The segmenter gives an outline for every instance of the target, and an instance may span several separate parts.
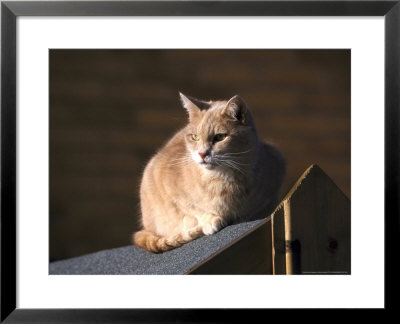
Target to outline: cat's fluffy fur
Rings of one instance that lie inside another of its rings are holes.
[[[282,154],[274,147],[259,141],[254,121],[250,111],[239,95],[224,101],[202,101],[180,94],[182,103],[189,115],[189,124],[179,131],[154,155],[145,168],[140,189],[141,209],[143,229],[132,236],[134,244],[148,251],[160,252],[172,249],[201,236],[213,234],[228,224],[260,218],[268,216],[276,205],[279,191],[285,172],[285,163]]]

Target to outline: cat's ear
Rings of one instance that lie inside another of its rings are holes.
[[[247,106],[243,99],[238,95],[233,96],[228,102],[226,106],[223,110],[222,113],[226,115],[231,119],[235,121],[238,121],[243,124],[246,124],[247,118],[246,119],[247,113]]]
[[[189,113],[189,117],[191,118],[193,117],[201,111],[204,110],[208,109],[210,107],[210,103],[208,102],[202,101],[198,99],[188,96],[185,95],[180,92],[179,91],[180,98],[183,106],[187,111]]]

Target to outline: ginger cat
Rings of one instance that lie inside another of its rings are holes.
[[[226,225],[266,217],[273,211],[277,204],[278,194],[285,172],[285,161],[281,153],[271,145],[260,142],[252,115],[244,101],[237,95],[226,101],[203,101],[186,96],[180,93],[181,101],[189,116],[189,121],[186,127],[180,130],[154,155],[145,168],[140,189],[141,211],[143,229],[133,234],[133,241],[135,245],[151,252],[161,252],[175,248],[201,236],[214,234]]]

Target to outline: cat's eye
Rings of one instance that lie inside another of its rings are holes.
[[[227,136],[227,134],[220,133],[215,135],[213,140],[215,141],[213,142],[218,142],[224,140]]]
[[[199,136],[196,134],[191,134],[191,136],[192,140],[197,141],[199,140]]]

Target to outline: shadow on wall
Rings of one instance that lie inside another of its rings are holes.
[[[50,260],[64,259],[96,251],[130,244],[131,233],[138,228],[139,203],[138,190],[142,170],[154,152],[186,123],[186,114],[179,102],[178,91],[203,99],[225,99],[237,94],[242,96],[253,112],[261,139],[271,142],[281,149],[287,160],[287,176],[282,188],[282,197],[310,164],[318,163],[350,199],[350,50],[50,50]]]

